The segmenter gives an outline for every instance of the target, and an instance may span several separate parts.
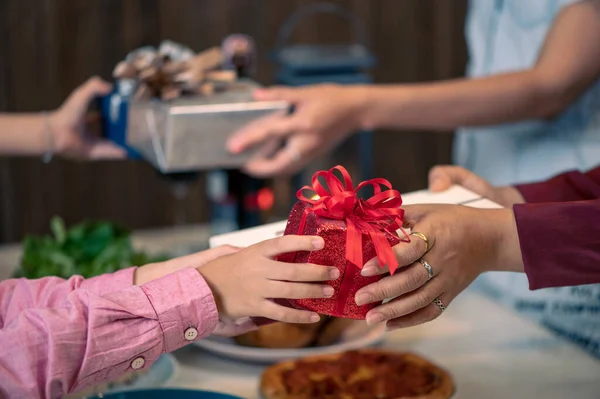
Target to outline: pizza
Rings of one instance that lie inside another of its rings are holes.
[[[454,384],[450,375],[444,370],[418,355],[370,349],[335,354],[321,355],[278,363],[266,369],[262,377],[260,388],[263,399],[409,399],[448,399],[454,394]]]

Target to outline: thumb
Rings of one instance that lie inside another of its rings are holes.
[[[438,192],[443,191],[449,188],[453,185],[463,185],[466,180],[473,175],[471,172],[464,168],[450,165],[438,165],[431,169],[428,176],[429,185],[429,189],[434,192]]]
[[[71,94],[63,104],[62,108],[67,109],[71,112],[79,114],[83,114],[87,109],[91,101],[96,97],[108,94],[112,89],[112,85],[96,76],[89,79],[72,92]]]
[[[485,196],[491,196],[494,194],[495,190],[494,186],[481,177],[465,168],[457,166],[436,166],[429,172],[429,184],[431,191],[442,191],[449,188],[452,185],[459,185],[477,194]]]
[[[436,210],[441,205],[433,204],[419,204],[417,205],[408,205],[401,207],[404,211],[403,223],[402,227],[411,229],[426,215]]]

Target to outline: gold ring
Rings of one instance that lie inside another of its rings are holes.
[[[425,253],[427,253],[429,249],[429,241],[425,234],[418,232],[412,232],[411,231],[410,236],[415,236],[420,238],[425,242],[426,246]]]

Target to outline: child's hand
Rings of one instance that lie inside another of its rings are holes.
[[[191,267],[197,268],[210,262],[222,256],[228,255],[237,252],[241,250],[240,248],[227,245],[207,250],[189,255],[171,259],[163,262],[148,264],[137,268],[134,275],[134,285],[142,285],[150,281],[157,279],[184,268]]]
[[[235,319],[245,317],[264,317],[275,320],[292,323],[313,323],[319,321],[319,315],[313,312],[289,308],[275,303],[272,299],[329,298],[335,293],[330,285],[313,284],[309,282],[336,280],[339,276],[339,272],[336,268],[309,264],[293,264],[278,262],[272,259],[278,255],[292,252],[321,250],[324,245],[323,239],[319,237],[290,235],[269,240],[244,249],[234,254],[221,257],[197,269],[205,279],[212,290],[221,316]]]

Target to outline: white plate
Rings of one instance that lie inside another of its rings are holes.
[[[364,322],[356,322],[356,324],[346,330],[341,340],[337,343],[329,346],[294,349],[272,349],[249,347],[239,345],[231,338],[220,337],[212,336],[205,339],[194,342],[194,344],[209,352],[235,360],[265,364],[275,363],[283,360],[292,359],[313,355],[333,353],[374,346],[382,342],[386,331],[385,324],[381,324],[374,327],[367,327]]]

